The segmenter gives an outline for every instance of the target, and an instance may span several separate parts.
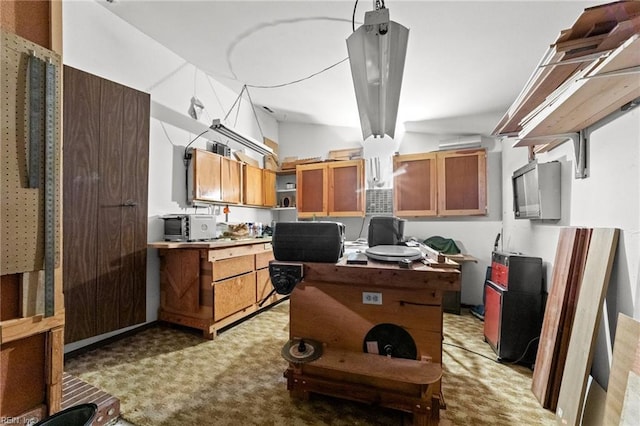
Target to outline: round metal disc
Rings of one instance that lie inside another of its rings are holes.
[[[368,332],[364,339],[363,348],[363,352],[369,352],[370,345],[377,345],[377,353],[381,355],[388,355],[395,358],[417,359],[417,347],[411,335],[402,327],[394,324],[384,323],[375,326]]]
[[[307,339],[290,339],[283,347],[280,354],[288,361],[294,363],[303,363],[312,361],[319,358],[322,354],[322,344],[316,341]],[[301,345],[301,341],[304,343]]]
[[[365,249],[365,254],[369,257],[375,260],[388,261],[396,262],[403,259],[416,260],[422,258],[422,253],[419,249],[405,246],[391,245],[379,245]]]

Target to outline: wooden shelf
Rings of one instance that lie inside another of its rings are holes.
[[[637,54],[640,48],[640,2],[630,1],[621,1],[585,9],[570,29],[564,30],[542,59],[523,90],[493,131],[493,135],[516,137],[519,141],[513,146],[533,146],[534,152],[544,152],[570,139],[565,135],[577,132],[588,127],[640,97],[640,81],[639,74],[640,58]]]

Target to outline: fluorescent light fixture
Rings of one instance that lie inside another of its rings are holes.
[[[347,45],[352,75],[363,135],[364,140],[370,136],[381,137],[385,134],[393,138],[394,136],[409,30],[403,26],[389,19],[389,10],[383,7],[379,9],[365,13],[364,24],[360,27],[347,38]]]
[[[242,135],[234,130],[222,124],[220,119],[214,119],[210,128],[221,135],[242,145],[262,155],[270,155],[274,153],[272,149],[265,145],[258,142],[250,137]]]

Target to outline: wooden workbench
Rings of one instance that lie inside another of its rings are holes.
[[[411,269],[401,269],[396,264],[371,261],[366,265],[347,265],[343,259],[336,264],[326,263],[304,263],[304,280],[295,287],[290,297],[290,337],[312,339],[323,343],[325,355],[316,361],[300,364],[291,364],[285,373],[288,380],[288,388],[294,397],[307,398],[310,393],[318,393],[377,404],[414,413],[414,424],[430,424],[437,421],[442,404],[441,385],[442,340],[442,296],[444,291],[454,291],[460,289],[460,272],[455,269],[435,269],[414,261]],[[414,340],[417,350],[417,360],[395,359],[364,353],[363,348],[365,335],[375,326],[384,323],[396,324],[406,330]],[[365,304],[363,291],[379,294],[380,304]],[[413,381],[405,379],[407,374],[421,377]]]
[[[253,238],[240,240],[220,240],[197,242],[157,242],[149,244],[149,247],[156,248],[161,261],[160,268],[160,306],[158,316],[159,320],[182,325],[202,330],[204,338],[214,339],[217,331],[281,300],[284,296],[275,294],[266,299],[272,288],[267,264],[274,258],[270,238]]]

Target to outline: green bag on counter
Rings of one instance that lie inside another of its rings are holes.
[[[460,250],[453,239],[446,238],[439,236],[433,236],[423,241],[424,244],[431,248],[439,251],[444,254],[459,254]]]

